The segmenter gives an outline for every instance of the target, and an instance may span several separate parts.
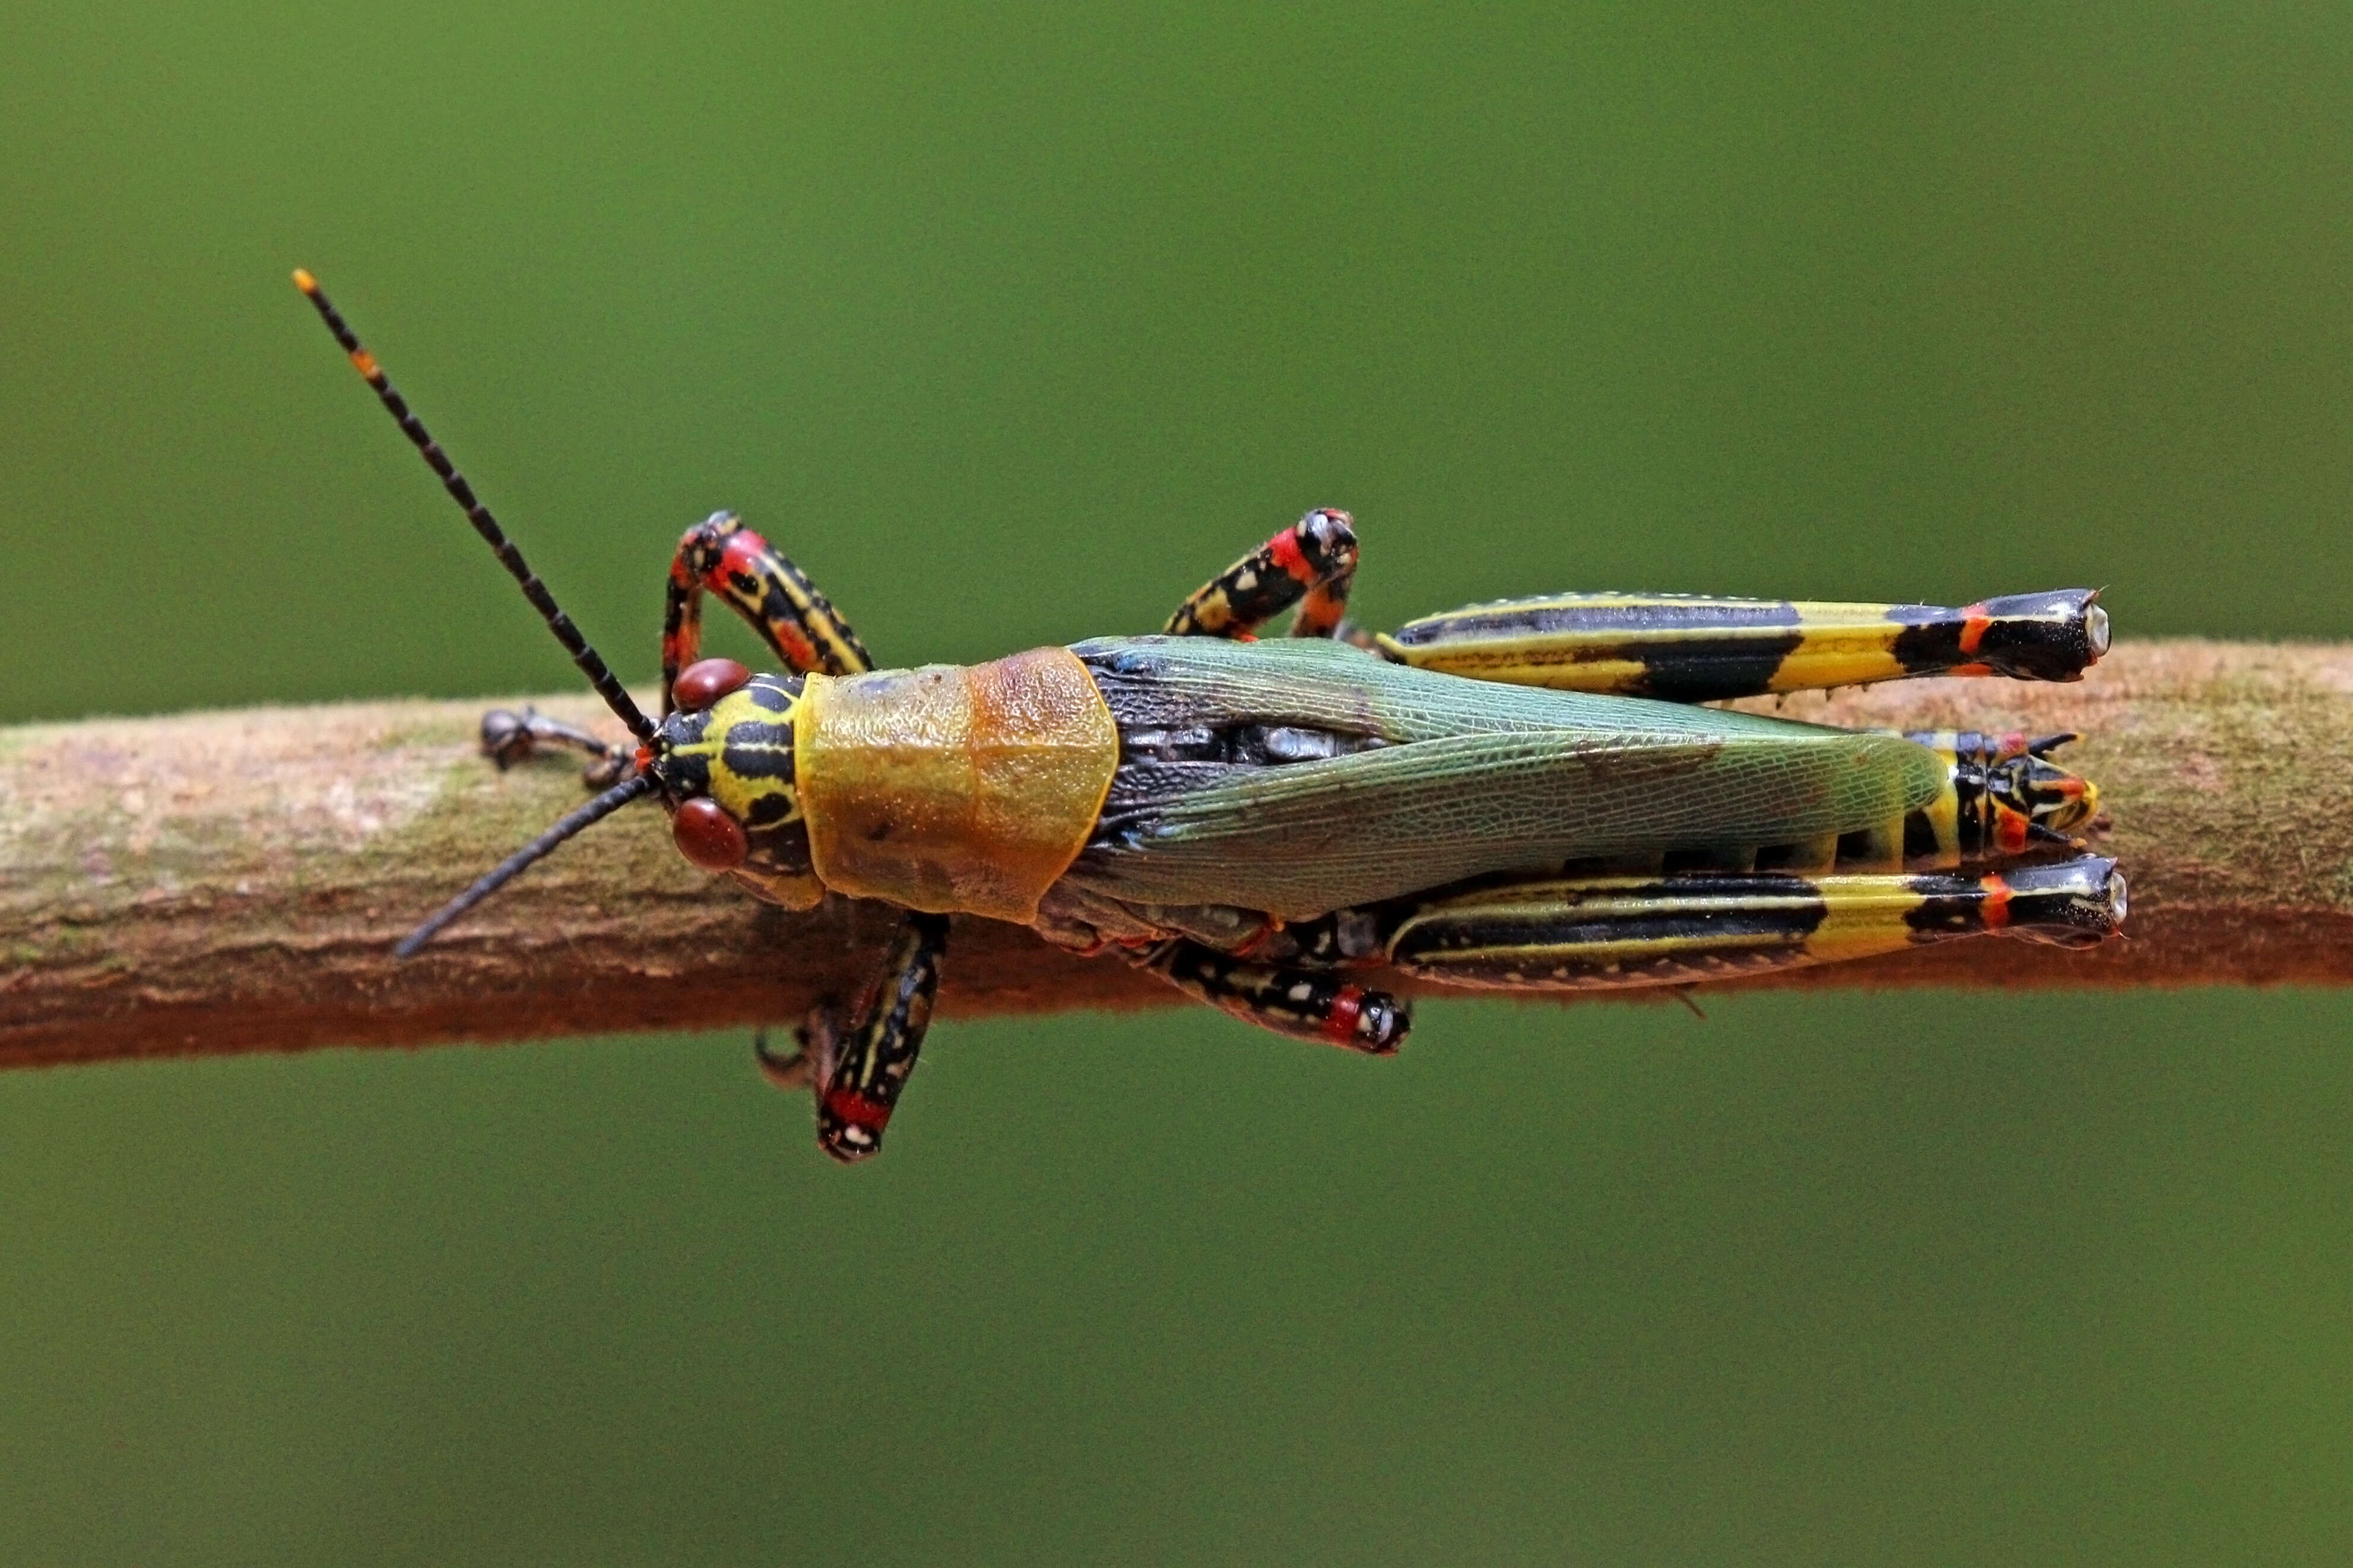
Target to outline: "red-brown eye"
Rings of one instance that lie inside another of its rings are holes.
[[[678,709],[698,711],[744,685],[751,678],[751,671],[744,665],[731,658],[715,658],[698,660],[679,674],[672,686],[672,701]]]
[[[748,842],[743,827],[716,801],[699,795],[680,805],[673,820],[673,838],[681,853],[694,865],[714,871],[724,871],[742,864],[748,855]]]

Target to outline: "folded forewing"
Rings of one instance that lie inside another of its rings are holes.
[[[1230,904],[1293,918],[1406,894],[1492,871],[1542,868],[1580,858],[1789,843],[1880,825],[1927,802],[1941,784],[1935,755],[1896,736],[1854,733],[1685,710],[1715,733],[1668,735],[1598,727],[1455,734],[1285,767],[1240,771],[1105,824],[1069,875],[1094,890],[1132,902]]]

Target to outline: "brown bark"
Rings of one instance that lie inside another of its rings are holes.
[[[658,810],[633,807],[532,872],[409,964],[390,962],[390,943],[459,887],[582,797],[574,770],[553,760],[499,775],[473,752],[479,703],[411,700],[0,729],[0,1066],[186,1053],[534,1037],[596,1031],[743,1025],[797,1017],[818,995],[854,991],[892,919],[888,909],[840,900],[797,916],[760,907],[681,862]],[[1849,725],[2083,731],[2069,762],[2101,783],[2116,823],[2107,843],[2133,880],[2132,939],[2084,955],[1987,938],[1761,982],[1807,985],[2123,986],[2353,981],[2353,646],[2277,647],[2182,641],[2126,644],[2076,687],[1939,679],[1788,700],[1788,716]],[[956,932],[944,1006],[950,1015],[1151,1005],[1180,999],[1121,963],[1079,961],[1010,926],[970,920]],[[556,698],[541,707],[596,726],[593,699]]]

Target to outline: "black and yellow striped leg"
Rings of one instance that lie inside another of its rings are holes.
[[[2090,856],[1988,876],[1695,874],[1663,878],[1534,879],[1475,888],[1426,904],[1398,923],[1388,944],[1390,962],[1407,973],[1448,984],[1505,989],[1602,989],[1714,981],[1788,967],[1867,956],[1967,935],[2005,933],[2063,946],[2092,946],[2117,932],[2126,915],[2126,888],[2111,859]]]
[[[1298,607],[1290,631],[1293,636],[1328,637],[1339,635],[1357,560],[1357,544],[1350,515],[1332,508],[1312,510],[1190,595],[1164,626],[1166,635],[1240,637],[1253,635],[1260,626],[1295,604]]]
[[[819,1146],[838,1162],[853,1163],[875,1154],[928,1027],[949,928],[947,916],[911,912],[904,920],[881,972],[854,1016],[828,1005],[813,1009],[798,1036],[802,1050],[789,1058],[772,1056],[761,1037],[754,1047],[764,1070],[780,1088],[814,1089]]]
[[[1375,641],[1384,655],[1409,665],[1475,679],[1553,689],[1695,701],[1836,687],[1937,674],[2073,681],[2108,650],[2109,625],[2093,590],[2060,590],[1985,600],[1961,607],[1752,600],[1661,595],[1579,594],[1483,604],[1417,620]]]
[[[670,711],[670,690],[679,673],[700,656],[702,595],[707,588],[735,607],[792,673],[851,674],[872,669],[872,660],[851,627],[801,571],[731,512],[718,512],[686,531],[674,555],[668,584],[662,644],[663,712]]]
[[[1219,952],[1181,937],[1126,952],[1131,961],[1166,979],[1188,994],[1238,1018],[1295,1039],[1336,1046],[1374,1056],[1394,1055],[1410,1029],[1409,1013],[1404,1004],[1388,993],[1365,988],[1332,972],[1269,965]]]
[[[774,1082],[815,1089],[818,1143],[831,1157],[849,1163],[875,1154],[926,1032],[949,929],[946,916],[910,912],[903,917],[875,981],[854,1015],[828,1005],[814,1009],[797,1035],[802,1049],[792,1058],[778,1059],[756,1038],[754,1051]],[[871,670],[874,662],[854,630],[798,568],[732,513],[720,511],[685,531],[674,556],[668,584],[662,646],[662,711],[670,712],[677,677],[700,655],[702,595],[712,591],[742,615],[792,673],[845,675]]]

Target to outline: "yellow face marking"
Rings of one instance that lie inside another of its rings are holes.
[[[723,697],[712,705],[702,739],[675,748],[674,754],[702,757],[707,764],[710,796],[742,823],[765,827],[798,820],[801,809],[794,774],[794,723],[800,703],[797,698],[780,713],[754,700],[748,687]],[[773,804],[755,813],[760,802],[785,802],[780,815]]]

